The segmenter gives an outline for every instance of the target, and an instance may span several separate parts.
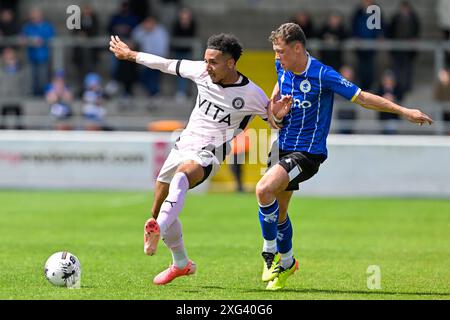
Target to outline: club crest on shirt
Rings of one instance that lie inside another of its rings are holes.
[[[311,86],[310,82],[306,79],[302,81],[301,80],[300,87],[300,91],[304,93],[307,93],[311,91]]]
[[[237,109],[238,110],[243,108],[245,104],[245,103],[244,99],[240,97],[237,97],[232,100],[232,104],[233,108]]]

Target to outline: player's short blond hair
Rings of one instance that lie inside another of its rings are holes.
[[[302,29],[298,24],[294,23],[284,23],[276,30],[271,32],[269,39],[270,42],[273,43],[279,40],[283,40],[287,44],[297,41],[301,42],[304,47],[306,47],[306,37]]]

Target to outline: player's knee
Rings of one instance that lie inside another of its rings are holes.
[[[259,200],[262,195],[263,197],[264,191],[264,187],[262,182],[260,181],[259,181],[256,186],[255,190],[256,196]]]
[[[273,197],[273,196],[269,181],[262,180],[258,182],[256,186],[256,195],[260,203],[264,202],[269,198]]]

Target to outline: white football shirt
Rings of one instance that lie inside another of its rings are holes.
[[[195,106],[191,114],[188,124],[181,134],[175,146],[177,149],[198,150],[203,148],[210,149],[222,147],[228,142],[237,134],[244,130],[248,123],[257,115],[266,121],[267,115],[267,106],[269,101],[264,91],[241,73],[239,80],[234,84],[226,85],[214,84],[206,70],[206,63],[202,61],[178,60],[176,66],[176,74],[182,77],[190,79],[196,83],[198,90],[198,94]]]

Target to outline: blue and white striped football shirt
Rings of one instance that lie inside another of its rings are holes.
[[[334,92],[351,101],[357,97],[361,89],[343,77],[331,67],[322,63],[308,54],[308,59],[307,66],[304,72],[300,74],[296,74],[290,71],[284,70],[277,59],[275,63],[278,76],[278,83],[281,95],[291,95],[293,98],[293,104],[290,111],[283,119],[283,128],[280,130],[278,140],[279,148],[284,151],[305,151],[314,154],[322,154],[327,156],[326,139],[329,132],[331,122],[334,96]]]

